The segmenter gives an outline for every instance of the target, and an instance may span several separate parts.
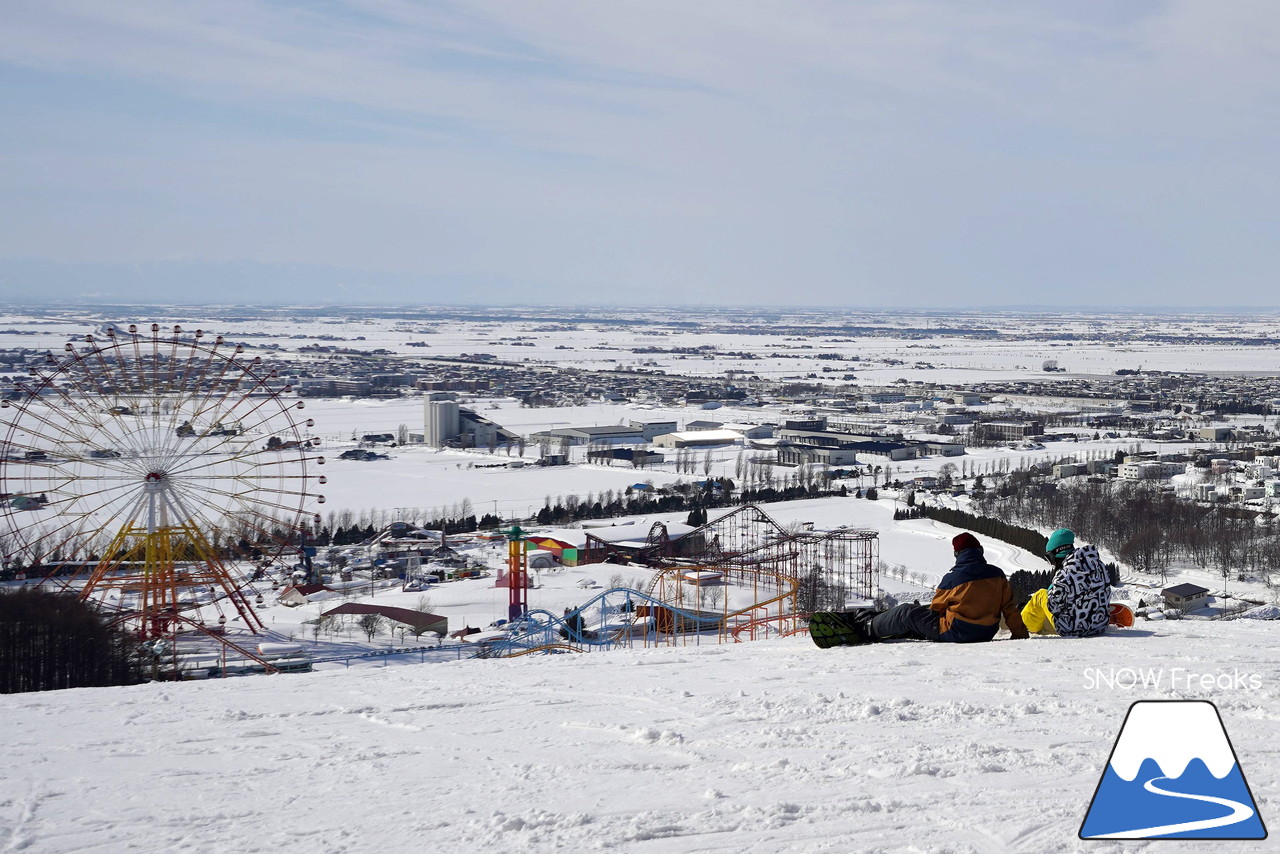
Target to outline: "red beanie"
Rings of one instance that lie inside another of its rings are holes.
[[[953,551],[958,552],[967,549],[976,548],[980,549],[982,548],[977,538],[968,532],[963,532],[952,539]]]

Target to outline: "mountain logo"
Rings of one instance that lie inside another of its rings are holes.
[[[1265,839],[1268,835],[1216,707],[1211,701],[1137,701],[1130,707],[1078,834],[1081,839]]]

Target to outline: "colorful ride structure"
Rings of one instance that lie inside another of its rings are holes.
[[[623,647],[735,642],[804,632],[804,616],[815,610],[841,609],[871,602],[877,593],[878,532],[846,528],[818,532],[806,526],[784,528],[756,505],[743,505],[676,539],[669,536],[663,523],[653,524],[647,543],[612,544],[598,538],[585,551],[598,560],[627,562],[641,555],[653,564],[653,577],[643,590],[616,586],[601,592],[582,605],[558,615],[544,610],[517,610],[517,592],[524,596],[525,584],[511,584],[511,629],[505,637],[486,642],[485,656],[523,655],[533,652],[578,652]],[[508,578],[516,579],[523,550],[512,537]]]
[[[199,631],[256,660],[226,636],[228,620],[252,634],[263,630],[246,587],[256,568],[289,554],[306,562],[305,532],[317,519],[307,505],[324,502],[311,488],[326,481],[313,470],[325,460],[314,454],[313,422],[294,414],[304,406],[278,377],[237,345],[174,327],[168,334],[152,323],[149,334],[129,325],[127,334],[109,326],[103,334],[67,344],[61,358],[50,352],[28,380],[18,382],[19,399],[0,401],[0,488],[1,493],[43,496],[38,507],[22,509],[7,501],[0,509],[0,550],[7,568],[96,603],[143,640],[172,639],[182,631]]]

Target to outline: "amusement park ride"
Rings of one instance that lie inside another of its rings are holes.
[[[616,587],[601,592],[582,605],[561,615],[527,607],[527,575],[521,529],[506,531],[509,542],[508,568],[502,585],[509,586],[509,618],[518,627],[504,639],[488,642],[484,655],[498,657],[545,651],[585,651],[620,647],[700,643],[705,636],[720,642],[735,642],[807,632],[804,618],[811,610],[838,609],[874,599],[877,590],[878,536],[876,531],[843,528],[827,531],[785,529],[758,507],[749,504],[738,507],[675,539],[663,523],[654,523],[645,542],[614,544],[588,534],[584,554],[588,562],[642,562],[652,568],[653,577],[644,590]]]
[[[248,592],[253,570],[274,559],[304,554],[307,531],[320,520],[311,508],[325,499],[310,490],[326,480],[313,471],[325,460],[314,453],[313,422],[296,414],[304,405],[258,358],[246,358],[243,347],[175,327],[165,334],[153,323],[148,334],[133,326],[72,342],[17,384],[19,398],[0,401],[0,551],[7,568],[94,601],[139,639],[174,641],[180,633],[204,635],[273,672],[272,666],[227,637],[228,620],[253,635],[264,630]],[[483,655],[612,648],[620,645],[699,642],[705,634],[732,641],[803,631],[803,614],[872,598],[876,588],[876,532],[844,529],[822,532],[784,528],[758,507],[745,504],[677,538],[659,521],[642,542],[610,543],[588,534],[582,562],[639,562],[654,569],[646,589],[609,588],[569,614],[529,609],[528,535],[516,525],[507,532],[507,568],[499,584],[509,588],[507,639],[484,646]]]
[[[131,325],[125,334],[109,326],[103,334],[67,344],[61,358],[50,352],[28,380],[18,382],[19,399],[0,401],[0,495],[0,551],[10,568],[97,602],[140,639],[171,639],[181,631],[200,631],[255,659],[226,638],[221,630],[229,618],[254,634],[263,628],[245,589],[246,573],[236,565],[292,552],[314,519],[307,507],[325,499],[309,490],[326,479],[312,471],[325,460],[313,453],[312,421],[294,415],[305,406],[256,358],[246,358],[243,347],[175,327],[168,334],[152,323],[148,334]],[[217,614],[217,627],[206,622],[206,609]]]

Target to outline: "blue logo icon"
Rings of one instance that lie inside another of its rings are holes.
[[[1083,839],[1264,839],[1268,836],[1215,705],[1208,701],[1139,701],[1131,705],[1078,835]]]

